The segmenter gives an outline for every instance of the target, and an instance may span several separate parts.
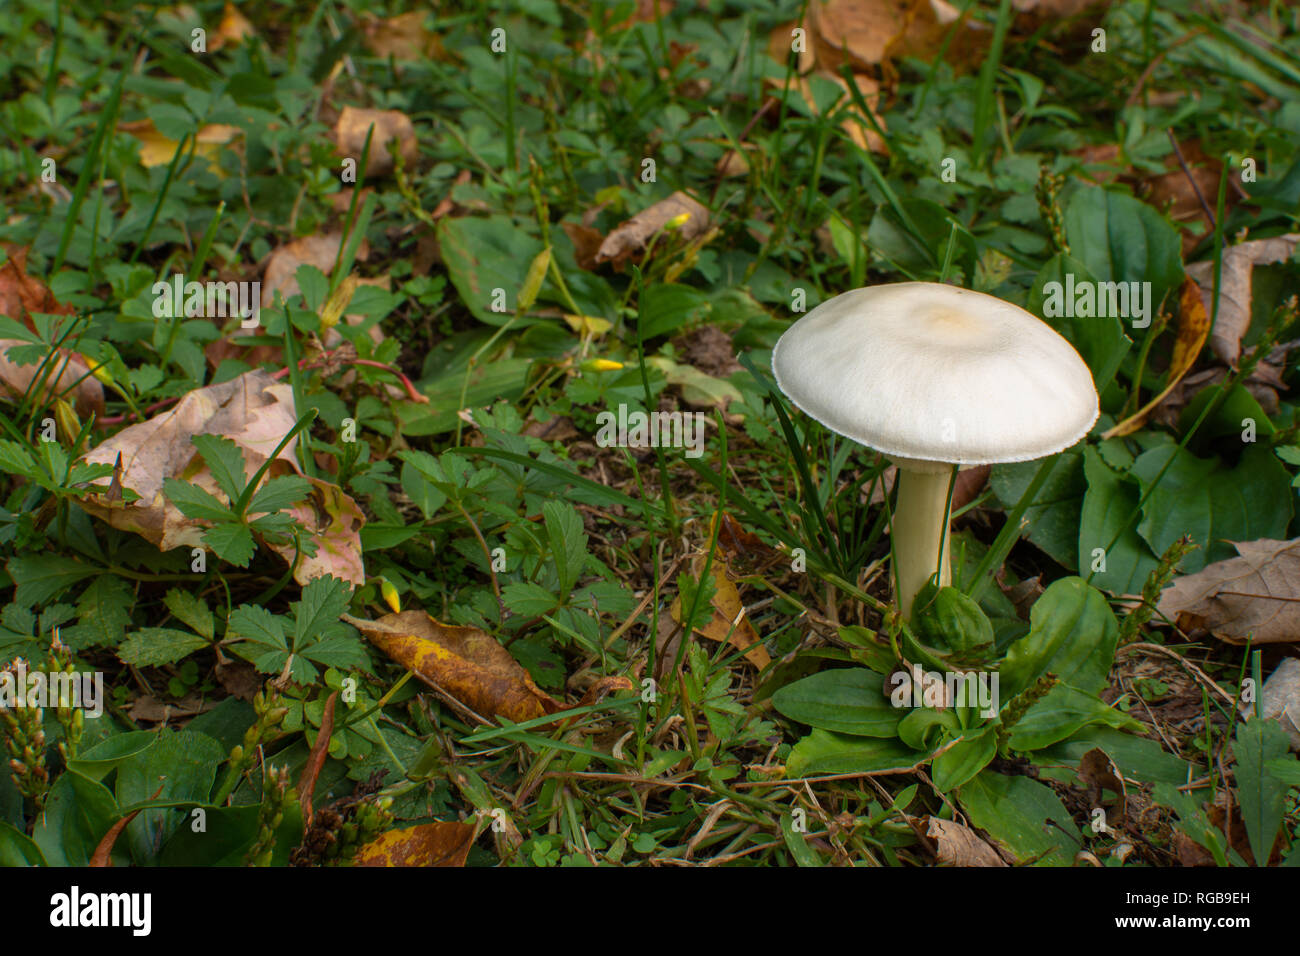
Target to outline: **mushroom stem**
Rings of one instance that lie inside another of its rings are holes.
[[[904,620],[910,620],[913,602],[918,593],[938,568],[940,587],[951,584],[951,574],[948,557],[948,537],[947,516],[951,475],[949,468],[917,470],[900,464],[898,470],[898,487],[897,506],[892,518],[892,532],[897,601]]]

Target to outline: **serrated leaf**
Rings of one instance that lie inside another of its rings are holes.
[[[164,597],[164,604],[172,615],[209,641],[215,638],[215,619],[213,613],[199,595],[173,587]]]
[[[197,486],[168,477],[163,483],[165,495],[187,518],[219,522],[229,521],[234,517],[231,510],[211,493]]]
[[[91,581],[79,597],[77,605],[78,624],[62,631],[62,638],[67,645],[75,650],[116,644],[124,636],[130,622],[130,612],[135,599],[131,585],[125,579],[109,574],[103,574]]]
[[[15,586],[15,603],[27,607],[44,603],[65,592],[79,581],[102,573],[102,569],[91,566],[55,554],[40,554],[28,556],[10,558],[6,566]]]
[[[281,617],[274,615],[265,608],[257,605],[242,605],[230,614],[228,625],[228,637],[235,636],[250,642],[284,650],[288,649]]]
[[[199,434],[192,437],[191,442],[202,456],[219,488],[226,494],[230,502],[235,502],[243,492],[246,482],[244,454],[238,445],[230,439],[211,434]]]
[[[304,588],[300,601],[294,604],[295,622],[295,648],[301,649],[309,642],[338,631],[340,616],[346,611],[353,588],[346,582],[328,575],[311,580]]]
[[[222,560],[239,567],[246,567],[257,549],[251,531],[245,525],[233,522],[227,522],[215,525],[203,533],[203,540]]]
[[[124,663],[140,667],[157,666],[173,663],[195,651],[209,646],[208,641],[193,633],[171,628],[148,627],[139,629],[126,637],[117,650],[118,657]]]
[[[255,493],[248,508],[249,514],[274,513],[305,499],[311,494],[312,488],[310,482],[300,477],[288,475],[270,479]]]

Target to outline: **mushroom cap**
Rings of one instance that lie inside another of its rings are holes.
[[[857,289],[825,301],[793,324],[776,343],[771,364],[779,387],[805,413],[836,432],[905,462],[975,465],[1032,460],[1061,451],[1085,436],[1099,417],[1099,402],[1090,370],[1071,344],[1039,318],[1019,307],[989,295],[938,283],[908,282]]]

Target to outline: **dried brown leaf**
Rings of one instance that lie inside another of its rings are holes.
[[[1243,644],[1250,638],[1255,644],[1291,642],[1300,638],[1300,538],[1287,541],[1265,539],[1249,542],[1233,542],[1240,556],[1214,563],[1193,574],[1181,577],[1162,594],[1158,607],[1161,613],[1177,620],[1184,629],[1205,628],[1224,641]]]
[[[405,168],[409,172],[418,158],[418,148],[414,127],[409,117],[400,111],[367,109],[345,106],[339,116],[334,128],[336,148],[341,155],[360,161],[370,126],[374,126],[365,174],[367,179],[391,173],[396,166],[387,145],[396,138]]]
[[[1225,248],[1223,253],[1218,313],[1210,339],[1215,356],[1234,367],[1241,353],[1241,340],[1249,328],[1252,314],[1251,277],[1253,265],[1285,261],[1292,256],[1300,239],[1300,232],[1271,238],[1250,240]],[[1200,288],[1206,311],[1213,316],[1213,262],[1200,262],[1189,265],[1186,270]]]
[[[651,238],[660,233],[668,223],[684,215],[688,217],[676,232],[683,240],[691,240],[704,233],[712,221],[707,208],[684,192],[677,191],[620,224],[605,237],[595,256],[595,263],[621,262],[634,255],[644,251]]]
[[[771,660],[746,612],[735,582],[731,578],[725,563],[715,560],[710,570],[716,589],[711,599],[713,614],[704,626],[696,628],[696,633],[716,642],[726,642],[743,651],[746,659],[760,671],[769,665]],[[680,594],[671,605],[671,618],[680,625],[685,616]],[[697,575],[703,572],[704,561],[702,556],[696,560],[694,570]]]
[[[993,846],[979,837],[974,831],[959,822],[929,816],[926,836],[935,841],[939,863],[952,866],[985,867],[1006,867],[1007,864]]]
[[[85,455],[86,462],[114,464],[120,453],[123,465],[119,483],[140,495],[137,501],[125,503],[87,498],[82,507],[114,527],[140,534],[164,552],[177,547],[203,547],[202,534],[206,524],[186,517],[162,492],[167,477],[189,482],[224,500],[224,495],[191,442],[196,434],[213,434],[233,440],[242,449],[248,481],[297,422],[291,387],[257,369],[235,379],[189,392],[172,408],[144,422],[127,427]],[[334,485],[312,478],[313,497],[291,510],[318,544],[315,557],[301,559],[293,574],[301,584],[328,573],[359,586],[365,581],[359,532],[364,520],[355,502]],[[294,440],[288,443],[266,473],[266,479],[298,471]],[[292,545],[274,548],[287,561],[294,557]],[[107,491],[110,478],[104,477],[97,482]]]

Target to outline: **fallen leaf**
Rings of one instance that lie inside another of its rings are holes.
[[[232,380],[189,392],[172,408],[144,422],[127,427],[86,454],[85,462],[115,464],[120,453],[123,465],[119,483],[141,496],[129,504],[87,497],[81,506],[116,528],[139,534],[164,552],[179,547],[203,547],[202,534],[207,525],[186,517],[162,492],[165,479],[172,478],[193,484],[224,500],[224,494],[192,444],[194,435],[209,434],[229,438],[241,447],[245,461],[245,479],[249,481],[297,421],[291,385],[279,383],[267,373],[257,369]],[[354,501],[334,485],[312,478],[312,498],[290,509],[318,545],[315,557],[301,559],[293,575],[300,585],[327,572],[360,587],[364,582],[359,531],[364,519]],[[295,454],[296,439],[288,443],[267,472],[266,479],[300,471]],[[295,555],[291,545],[274,547],[287,562]],[[107,477],[98,482],[107,491]]]
[[[27,248],[5,243],[0,245],[7,257],[0,269],[0,314],[21,323],[30,330],[36,330],[30,314],[67,315],[74,311],[72,307],[59,302],[43,281],[26,272]],[[104,410],[104,393],[100,382],[90,375],[90,363],[82,356],[66,348],[60,348],[55,358],[42,373],[46,385],[38,400],[48,402],[59,395],[71,391],[77,411],[84,416],[91,414],[102,415]],[[21,365],[8,357],[9,350],[17,346],[28,347],[31,343],[14,339],[1,339],[0,344],[0,393],[16,399],[27,393],[36,378],[41,362]]]
[[[253,24],[230,2],[226,2],[218,28],[210,34],[207,41],[208,51],[215,52],[229,45],[238,45],[246,39],[257,35]]]
[[[302,265],[312,265],[328,277],[333,273],[344,237],[341,231],[325,235],[301,237],[275,249],[269,257],[262,277],[261,296],[261,308],[268,308],[274,305],[276,292],[286,301],[302,292],[295,275]],[[363,260],[368,256],[361,253],[365,243],[364,238],[359,245],[358,258]]]
[[[1266,719],[1277,719],[1290,738],[1290,750],[1300,751],[1300,659],[1286,657],[1265,682],[1260,695],[1260,715]]]
[[[335,141],[338,152],[345,157],[360,161],[370,126],[374,127],[365,174],[367,179],[389,174],[394,170],[395,164],[387,144],[396,138],[405,169],[410,172],[418,157],[418,148],[414,126],[407,115],[397,110],[384,110],[364,109],[345,106],[339,116],[334,128]]]
[[[1091,8],[1101,6],[1104,0],[1012,0],[1013,9],[1018,13],[1034,13],[1046,18],[1065,18],[1075,16]]]
[[[150,119],[118,124],[118,130],[130,134],[141,142],[140,163],[147,168],[171,163],[176,153],[179,143],[160,133]],[[243,132],[239,127],[220,124],[205,124],[196,134],[195,155],[205,160],[214,171],[220,171],[219,158],[221,147],[231,142]]]
[[[1210,338],[1214,354],[1229,365],[1235,365],[1241,353],[1241,340],[1249,328],[1251,317],[1251,273],[1254,265],[1285,261],[1292,256],[1300,239],[1300,232],[1271,238],[1250,240],[1223,249],[1219,308]],[[1199,285],[1207,313],[1213,316],[1213,262],[1198,262],[1187,266],[1186,272]]]
[[[463,867],[473,844],[475,828],[472,824],[449,821],[421,824],[413,827],[387,831],[358,850],[353,860],[353,866],[378,867]]]
[[[14,339],[0,339],[0,393],[17,401],[30,389],[40,373],[45,382],[38,395],[38,402],[49,403],[62,394],[71,393],[77,412],[84,417],[93,414],[103,416],[105,403],[102,385],[90,374],[90,366],[81,355],[62,348],[58,349],[56,357],[41,370],[41,361],[20,365],[9,357],[10,350],[19,347],[30,348],[32,343]]]
[[[1006,867],[1007,864],[993,846],[979,837],[973,830],[959,822],[929,816],[926,836],[935,841],[939,864],[953,866],[986,867]]]
[[[179,701],[165,702],[147,694],[137,698],[129,709],[128,714],[133,722],[166,723],[178,718],[192,717],[213,709],[218,705],[215,701],[207,700],[197,693],[191,693]]]
[[[480,629],[442,624],[422,610],[410,610],[371,621],[344,616],[384,653],[416,674],[420,679],[450,696],[481,717],[502,716],[514,722],[521,722],[556,713],[566,707],[538,688],[529,674],[495,638]]]
[[[298,787],[300,807],[305,825],[311,827],[313,815],[313,796],[317,780],[328,756],[330,741],[333,734],[335,707],[339,693],[336,689],[327,697],[316,738],[300,776]]]
[[[1180,577],[1161,596],[1157,609],[1187,630],[1204,628],[1219,638],[1232,643],[1244,643],[1251,639],[1255,644],[1288,642],[1300,639],[1300,538],[1287,541],[1265,539],[1249,542],[1232,542],[1240,556],[1213,563],[1193,574]]]
[[[1117,424],[1103,434],[1103,439],[1129,435],[1141,428],[1158,405],[1165,399],[1192,367],[1200,353],[1210,333],[1210,320],[1196,283],[1190,278],[1185,277],[1180,294],[1179,321],[1165,386],[1162,390],[1135,413]]]
[[[595,261],[601,263],[613,261],[621,262],[633,255],[644,251],[651,238],[660,233],[671,222],[687,217],[675,232],[681,239],[689,241],[704,233],[712,221],[708,209],[684,192],[677,191],[620,224],[605,237],[596,254]]]
[[[449,58],[438,34],[425,28],[426,10],[417,10],[380,20],[368,14],[361,25],[366,48],[374,55],[402,61],[437,60],[446,62]]]
[[[824,75],[837,75],[841,66],[847,64],[854,73],[870,73],[878,69],[885,78],[892,77],[892,62],[905,57],[932,59],[937,56],[953,26],[961,17],[961,11],[944,0],[811,0],[805,22],[809,43],[807,53],[800,58],[801,73],[815,68]],[[989,43],[989,30],[967,19],[949,43],[945,56],[947,62],[960,69],[970,66]]]
[[[727,642],[741,650],[748,661],[761,671],[771,663],[770,655],[762,644],[756,631],[746,612],[735,582],[730,578],[726,564],[715,560],[710,568],[716,590],[711,599],[713,614],[704,626],[696,628],[696,633],[716,642]],[[678,625],[682,624],[685,614],[680,593],[671,606],[671,617]],[[694,573],[698,575],[703,572],[704,556],[700,555],[695,562]]]
[[[646,364],[662,372],[670,385],[680,386],[685,404],[699,408],[720,408],[724,410],[731,401],[741,401],[740,389],[727,380],[709,375],[690,365],[678,363],[664,356],[652,356],[645,359]]]
[[[597,256],[602,243],[604,239],[600,231],[586,224],[563,221],[560,226],[573,244],[576,261],[580,268],[589,271],[594,270],[599,263]]]
[[[26,273],[26,263],[28,248],[5,243],[0,244],[8,259],[0,267],[0,313],[22,323],[34,332],[34,327],[29,317],[29,313],[60,315],[72,314],[73,307],[58,302],[44,282]]]
[[[88,867],[99,868],[108,868],[112,866],[111,854],[117,839],[123,831],[143,810],[135,810],[121,818],[113,824],[101,839],[88,863]],[[150,799],[157,799],[164,787],[165,783],[159,786]]]
[[[1127,789],[1118,767],[1110,756],[1101,748],[1093,748],[1084,754],[1080,761],[1078,772],[1080,778],[1089,786],[1096,789],[1095,797],[1100,800],[1100,789],[1108,789],[1118,797],[1118,816],[1122,819],[1126,814]]]
[[[1184,257],[1188,256],[1213,229],[1213,221],[1205,206],[1214,204],[1222,169],[1222,162],[1216,157],[1206,154],[1197,140],[1179,144],[1179,151],[1187,168],[1186,172],[1173,151],[1165,160],[1168,172],[1154,178],[1143,177],[1141,193],[1145,199],[1173,220],[1181,223],[1200,222],[1200,230],[1181,230],[1181,241]],[[1237,197],[1235,191],[1229,190],[1226,197],[1225,214],[1231,213]]]

